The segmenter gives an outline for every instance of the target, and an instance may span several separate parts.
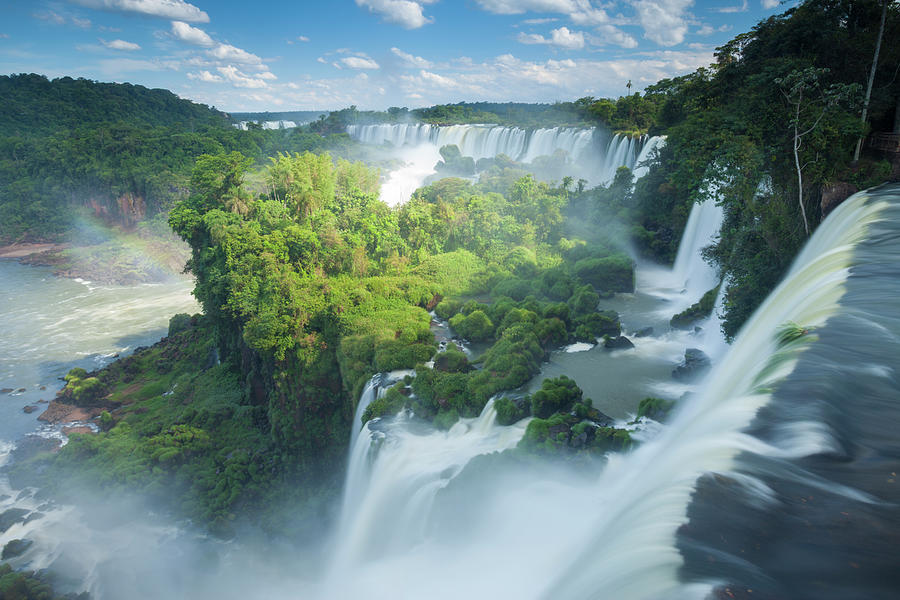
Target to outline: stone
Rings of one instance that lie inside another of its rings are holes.
[[[37,409],[37,407],[32,405],[27,405],[23,407],[23,412],[27,414],[29,414],[33,412]]]
[[[677,380],[685,382],[694,380],[709,370],[711,366],[711,362],[709,358],[702,350],[694,348],[688,348],[685,352],[684,360],[673,370],[672,377]]]
[[[604,341],[604,348],[612,350],[629,349],[634,348],[634,344],[625,336],[618,336],[616,337],[607,337]]]
[[[7,560],[21,555],[34,543],[30,540],[22,539],[14,539],[10,541],[3,547],[2,554],[0,554],[0,559]]]
[[[13,388],[2,388],[1,390],[0,388],[0,393],[4,394],[8,394],[13,392]]]
[[[29,512],[28,510],[20,508],[11,508],[0,514],[0,534],[4,533],[15,524],[20,522],[24,522],[26,516]]]

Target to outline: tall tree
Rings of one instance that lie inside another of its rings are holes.
[[[876,43],[873,61],[871,67],[867,84],[866,93],[861,116],[861,125],[865,128],[867,120],[870,99],[876,73],[886,20],[888,5],[894,0],[882,0],[882,11],[879,30]],[[855,149],[853,159],[854,162],[858,161],[865,133],[864,129],[858,140]]]

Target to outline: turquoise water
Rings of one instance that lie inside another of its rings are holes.
[[[169,318],[179,312],[198,313],[199,307],[191,295],[192,281],[181,278],[168,283],[131,286],[96,286],[87,281],[56,278],[48,268],[26,266],[10,260],[0,260],[0,387],[15,390],[0,394],[0,443],[11,443],[41,426],[37,418],[49,402],[64,383],[60,379],[74,366],[92,370],[106,364],[118,354],[127,353],[139,346],[152,344],[165,335]],[[22,410],[26,406],[37,406],[36,410],[28,415]]]

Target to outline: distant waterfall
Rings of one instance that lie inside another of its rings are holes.
[[[900,186],[856,195],[837,208],[815,232],[784,279],[749,320],[700,390],[682,403],[663,432],[627,455],[612,455],[606,467],[588,477],[577,476],[560,464],[548,468],[508,461],[485,461],[445,498],[440,494],[476,456],[515,445],[523,426],[497,427],[490,403],[480,418],[462,421],[447,433],[401,418],[367,426],[355,445],[350,464],[363,465],[354,504],[345,515],[333,576],[322,588],[322,597],[419,598],[445,599],[503,597],[574,600],[612,597],[631,600],[708,598],[717,584],[746,592],[733,597],[802,598],[889,598],[896,591],[895,542],[900,513],[895,500],[896,432],[900,424],[900,304]],[[797,338],[778,337],[787,323],[796,323]],[[870,543],[882,553],[868,553]]]
[[[578,167],[577,173],[594,185],[609,183],[620,166],[634,167],[639,156],[646,147],[656,145],[659,138],[643,136],[638,138],[609,133],[598,128],[541,128],[530,130],[513,127],[485,125],[378,124],[380,125],[348,125],[348,135],[361,142],[379,146],[387,144],[400,151],[416,149],[415,153],[407,153],[402,157],[410,162],[408,168],[392,173],[393,183],[389,181],[382,193],[389,205],[405,200],[411,193],[410,187],[421,183],[440,158],[438,151],[443,145],[457,145],[464,156],[470,156],[475,159],[490,158],[503,154],[517,161],[529,163],[541,156],[550,156],[561,149],[567,154],[569,163]]]

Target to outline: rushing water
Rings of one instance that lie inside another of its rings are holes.
[[[518,128],[489,125],[460,125],[444,126],[413,124],[350,125],[347,132],[354,138],[364,143],[381,146],[387,144],[406,165],[390,173],[382,187],[382,200],[391,205],[405,202],[427,177],[435,173],[434,166],[441,158],[439,151],[443,145],[457,145],[463,156],[470,156],[475,159],[492,158],[502,154],[521,162],[530,163],[539,157],[552,155],[559,150],[565,152],[571,172],[566,174],[582,177],[594,185],[610,183],[619,166],[635,167],[639,160],[647,159],[650,151],[659,146],[661,138],[637,139],[627,136],[613,135],[596,128],[583,129],[558,127],[527,130]]]
[[[611,457],[605,469],[575,477],[561,467],[545,473],[524,472],[506,463],[456,483],[460,468],[474,457],[510,446],[517,430],[491,425],[491,405],[481,417],[445,434],[411,429],[403,418],[364,428],[350,456],[356,479],[347,484],[355,500],[345,512],[331,577],[323,587],[322,597],[419,598],[704,598],[719,584],[725,597],[806,598],[890,598],[896,591],[895,547],[900,519],[895,501],[897,411],[900,319],[896,297],[900,271],[900,199],[897,186],[848,199],[815,233],[783,281],[750,320],[700,390],[681,404],[668,427],[632,453]],[[794,321],[811,332],[790,343],[778,343],[779,328]],[[848,460],[859,462],[859,473],[846,472],[842,465]],[[469,436],[464,453],[454,445],[455,438]],[[862,535],[846,529],[850,525],[862,527]],[[816,381],[824,375],[833,388]],[[721,510],[723,501],[735,512]]]

